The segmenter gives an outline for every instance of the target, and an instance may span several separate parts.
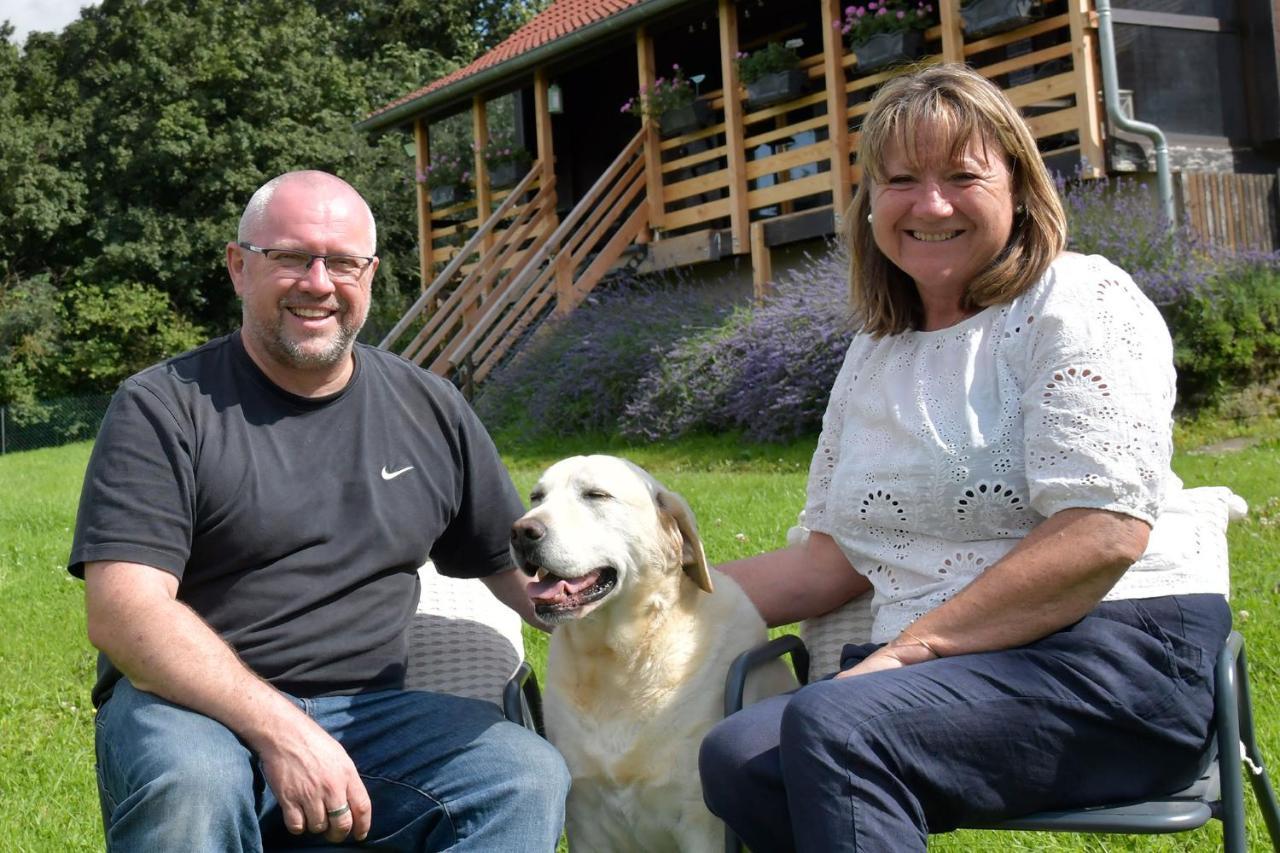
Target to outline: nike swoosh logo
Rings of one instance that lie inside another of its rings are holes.
[[[411,470],[413,470],[414,466],[410,465],[392,472],[389,472],[385,466],[381,469],[381,475],[382,479],[389,481]]]

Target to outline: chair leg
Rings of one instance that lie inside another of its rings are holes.
[[[1235,688],[1237,694],[1239,717],[1239,733],[1249,764],[1248,770],[1250,781],[1271,840],[1273,849],[1280,853],[1280,806],[1256,743],[1246,656],[1242,643],[1234,667],[1237,676]]]
[[[1218,743],[1224,849],[1228,853],[1246,853],[1245,811],[1242,776],[1245,771],[1242,750],[1247,761],[1250,781],[1265,821],[1273,849],[1280,853],[1280,808],[1256,744],[1251,698],[1243,637],[1233,630],[1217,663],[1215,703],[1215,731]]]

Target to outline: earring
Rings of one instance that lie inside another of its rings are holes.
[[[867,213],[866,220],[870,225],[873,221],[873,217],[871,213]]]
[[[1023,215],[1026,211],[1025,205],[1020,203],[1015,207],[1015,213],[1018,215]]]

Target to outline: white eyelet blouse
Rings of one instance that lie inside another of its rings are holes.
[[[1063,254],[1031,289],[1008,303],[993,306],[947,329],[881,337],[855,336],[834,386],[810,472],[805,525],[833,536],[856,570],[870,578],[874,588],[872,641],[886,643],[923,614],[945,602],[1003,556],[1040,521],[1066,508],[1085,507],[1114,511],[1154,523],[1164,507],[1181,492],[1181,482],[1171,470],[1171,415],[1175,392],[1171,338],[1159,313],[1126,273],[1101,257]],[[1173,543],[1156,527],[1147,553],[1108,594],[1109,599],[1226,591],[1225,510],[1220,525],[1206,517],[1204,531],[1180,531]]]

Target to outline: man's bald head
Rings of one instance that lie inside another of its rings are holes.
[[[350,184],[334,175],[317,169],[284,173],[268,181],[255,192],[246,206],[239,223],[237,240],[247,242],[254,242],[258,239],[256,235],[262,230],[272,198],[281,187],[297,185],[315,191],[329,191],[338,196],[347,196],[359,202],[359,208],[363,210],[368,219],[369,234],[372,241],[366,253],[376,255],[376,224],[368,204]]]

